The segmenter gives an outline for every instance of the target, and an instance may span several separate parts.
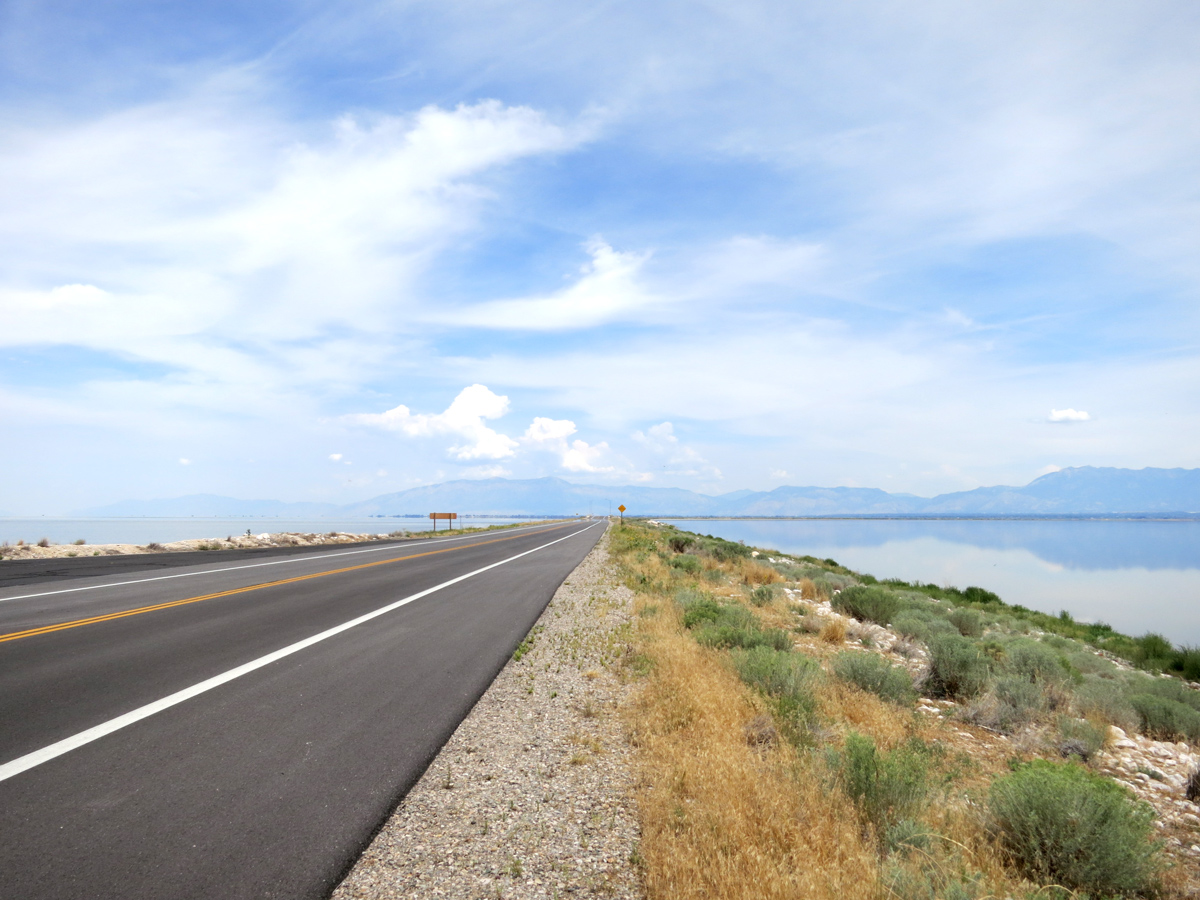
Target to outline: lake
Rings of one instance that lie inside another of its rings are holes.
[[[52,543],[68,543],[81,538],[90,544],[121,543],[141,544],[203,538],[218,538],[246,533],[248,528],[253,534],[286,532],[321,533],[332,531],[355,533],[387,533],[398,530],[429,531],[433,521],[427,518],[388,517],[384,518],[187,517],[177,518],[141,517],[93,518],[27,517],[23,518],[0,518],[0,541],[15,544],[18,539],[33,543],[46,536]],[[477,527],[495,524],[511,524],[524,519],[481,518],[459,518],[454,527]],[[446,529],[448,522],[440,521],[437,530]]]
[[[850,568],[882,579],[890,577],[963,588],[974,584],[999,594],[1004,601],[1055,614],[1065,609],[1080,621],[1102,621],[1127,634],[1161,633],[1177,644],[1200,645],[1200,521],[1062,520],[872,520],[850,519],[767,520],[669,520],[679,528],[794,554],[833,559]]]

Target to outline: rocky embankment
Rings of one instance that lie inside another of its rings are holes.
[[[1185,742],[1156,741],[1140,734],[1129,734],[1115,726],[1109,726],[1108,740],[1091,758],[1092,768],[1115,779],[1155,809],[1157,826],[1171,854],[1188,860],[1189,867],[1200,861],[1200,804],[1188,799],[1189,785],[1200,766],[1200,755]],[[946,726],[944,738],[962,752],[972,756],[989,756],[1001,759],[1031,753],[1052,756],[1054,747],[1046,746],[1043,730],[1036,724],[1010,736],[966,721],[968,711],[955,701],[921,697],[916,708],[923,715],[943,720]],[[902,665],[912,673],[915,684],[922,684],[929,670],[928,653],[923,646],[877,624],[861,621],[833,610],[830,601],[804,598],[799,590],[785,589],[790,601],[798,607],[797,611],[823,623],[839,623],[844,631],[845,646],[883,655],[893,664]],[[1132,668],[1110,655],[1096,652],[1123,668]]]

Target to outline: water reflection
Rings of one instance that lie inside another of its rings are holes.
[[[834,559],[854,569],[876,575],[965,587],[973,583],[994,591],[1007,601],[1053,613],[1065,609],[1083,621],[1102,620],[1127,633],[1162,632],[1176,643],[1200,644],[1200,522],[1045,520],[671,520],[683,528],[789,552]]]
[[[1200,568],[1200,521],[989,520],[834,520],[715,521],[694,519],[687,530],[716,533],[710,529],[738,528],[739,534],[761,534],[766,543],[783,534],[795,546],[825,544],[838,546],[879,547],[892,541],[924,538],[991,549],[1025,549],[1047,562],[1065,567],[1090,570],[1124,568]],[[738,538],[757,544],[763,541]]]

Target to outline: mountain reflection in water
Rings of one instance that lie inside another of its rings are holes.
[[[1023,520],[812,519],[808,520],[670,520],[681,528],[787,552],[834,559],[854,569],[883,578],[891,577],[964,587],[972,583],[996,592],[1006,601],[1053,613],[1065,609],[1083,621],[1103,620],[1130,634],[1159,631],[1176,643],[1200,644],[1200,521],[1090,520],[1055,519]]]

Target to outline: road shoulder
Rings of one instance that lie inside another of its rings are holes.
[[[634,898],[642,896],[636,866],[637,831],[629,748],[617,709],[630,687],[621,674],[628,647],[632,593],[619,584],[608,559],[606,535],[560,587],[533,630],[334,893],[333,900],[377,900],[414,897],[479,898],[605,897]]]

